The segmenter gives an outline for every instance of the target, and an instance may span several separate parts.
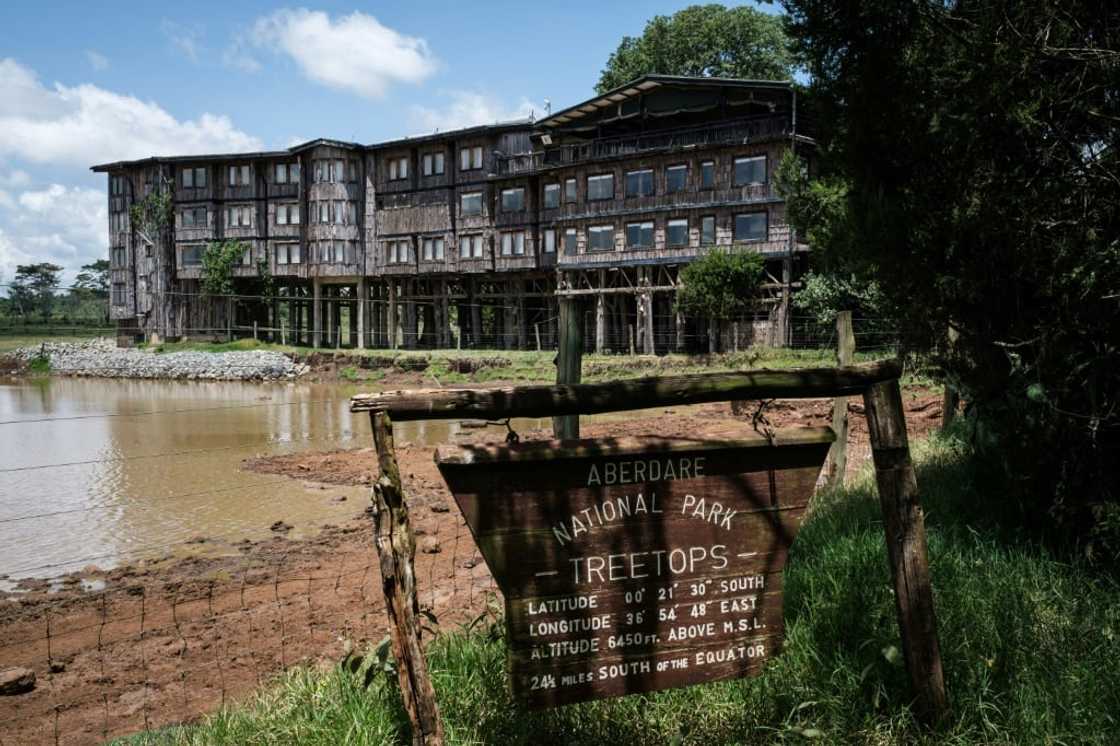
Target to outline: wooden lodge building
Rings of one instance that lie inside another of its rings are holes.
[[[707,322],[675,313],[674,300],[680,269],[703,252],[717,250],[760,252],[767,258],[768,278],[756,317],[735,325],[737,339],[722,344],[785,344],[789,337],[789,298],[808,253],[785,223],[783,202],[773,188],[772,173],[786,148],[811,148],[813,140],[799,131],[796,95],[788,83],[650,75],[539,120],[498,123],[369,145],[320,139],[275,152],[159,157],[94,166],[108,175],[112,314],[122,339],[249,336],[320,347],[441,348],[451,347],[548,348],[555,344],[559,296],[580,297],[588,349],[653,353],[707,349]],[[248,247],[234,273],[237,297],[206,296],[201,290],[202,254],[209,243],[231,238]],[[153,191],[171,192],[173,219],[149,236],[131,224],[129,207]],[[272,296],[262,297],[262,275],[271,274]]]

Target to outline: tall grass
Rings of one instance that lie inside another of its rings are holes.
[[[442,635],[429,647],[430,663],[449,742],[459,744],[640,744],[835,743],[1117,743],[1120,717],[1120,588],[1114,580],[1057,558],[999,525],[1001,492],[983,484],[961,439],[935,438],[917,449],[919,479],[927,515],[931,564],[943,659],[953,708],[952,718],[937,732],[924,731],[912,718],[888,571],[879,509],[871,479],[819,497],[794,546],[786,572],[786,647],[760,677],[528,713],[510,701],[501,628]],[[214,714],[202,724],[137,736],[136,743],[183,744],[247,743],[374,744],[407,742],[407,727],[394,683],[370,656],[362,665],[290,671],[245,705]]]

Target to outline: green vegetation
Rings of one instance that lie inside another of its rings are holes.
[[[717,352],[718,328],[720,323],[743,317],[753,309],[764,272],[764,260],[758,253],[711,251],[681,269],[680,278],[682,285],[676,293],[676,308],[684,313],[708,318],[709,324],[709,351]]]
[[[1120,150],[1116,141],[1120,109],[1119,6],[1091,2],[953,3],[883,0],[841,4],[784,0],[790,34],[813,79],[801,106],[821,143],[811,181],[794,189],[787,213],[800,235],[808,235],[820,252],[818,268],[876,282],[897,314],[905,347],[938,363],[980,421],[976,442],[986,459],[1003,469],[1009,490],[999,501],[1026,526],[1104,562],[1120,560],[1120,305]],[[797,170],[783,169],[786,183],[798,181]]]
[[[140,200],[132,205],[129,210],[130,221],[133,227],[141,233],[150,243],[158,243],[160,232],[173,224],[173,199],[172,190],[166,180],[161,179],[160,188],[151,191]]]
[[[707,76],[773,80],[792,80],[794,58],[780,18],[746,6],[728,7],[718,4],[688,6],[670,16],[655,15],[646,25],[640,37],[625,36],[602,70],[596,89],[600,93],[613,89],[643,75],[654,73],[674,75]]]
[[[931,565],[948,686],[953,699],[953,717],[939,733],[922,732],[907,707],[908,680],[903,666],[877,496],[868,474],[849,488],[819,497],[794,546],[786,573],[787,646],[762,677],[530,713],[515,708],[509,696],[501,625],[438,637],[430,648],[431,668],[450,743],[463,744],[707,744],[805,741],[861,743],[1107,743],[1113,740],[1120,702],[1120,585],[1079,564],[1060,561],[1000,524],[1004,485],[986,482],[966,444],[971,434],[957,434],[917,445],[916,461],[928,518]],[[393,677],[384,673],[382,660],[372,654],[359,666],[291,670],[246,705],[212,715],[201,724],[135,737],[131,743],[171,744],[264,743],[404,743],[407,726]]]
[[[235,294],[233,268],[243,263],[243,258],[250,249],[249,244],[233,239],[214,241],[207,245],[202,257],[202,274],[201,283],[203,291],[208,294],[218,296],[226,296]]]

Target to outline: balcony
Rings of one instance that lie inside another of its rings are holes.
[[[671,152],[702,147],[743,144],[773,139],[790,135],[792,129],[790,116],[785,115],[733,120],[706,126],[597,139],[588,142],[550,147],[540,152],[498,157],[496,164],[496,175],[503,176],[532,173],[544,169],[634,155],[661,152]]]

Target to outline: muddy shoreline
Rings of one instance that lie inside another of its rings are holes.
[[[289,539],[279,525],[270,539],[224,544],[200,536],[184,549],[191,555],[139,562],[107,570],[91,567],[48,581],[21,581],[21,592],[0,594],[0,667],[21,666],[36,671],[37,687],[28,694],[0,698],[0,739],[14,743],[53,742],[56,729],[62,743],[85,743],[176,722],[187,722],[252,692],[273,674],[296,664],[331,665],[350,648],[378,642],[386,634],[378,568],[372,551],[366,503],[352,499],[352,517],[309,538]],[[453,629],[485,613],[497,591],[436,469],[433,447],[399,442],[398,458],[417,536],[416,568],[421,607],[437,621],[430,630]],[[733,438],[749,429],[753,406],[736,416],[726,403],[657,410],[634,418],[590,422],[583,430],[587,437],[639,436]],[[376,463],[369,449],[279,455],[245,460],[242,469],[318,484],[369,486]],[[772,427],[823,425],[831,421],[829,400],[775,401],[764,412]],[[940,395],[913,391],[904,394],[911,438],[922,437],[940,422]],[[867,461],[867,434],[858,400],[850,400],[852,419],[849,467],[854,473]],[[494,430],[466,430],[458,442],[495,440]],[[523,440],[548,437],[548,432],[520,432]]]

